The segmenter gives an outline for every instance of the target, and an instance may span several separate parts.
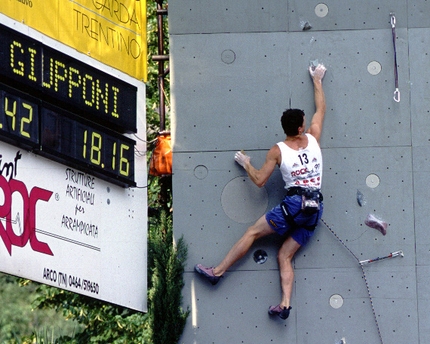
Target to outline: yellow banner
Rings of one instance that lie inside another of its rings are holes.
[[[123,72],[129,74],[137,79],[146,81],[147,72],[146,19],[146,0],[1,0],[0,12],[13,19],[22,22],[44,34]]]

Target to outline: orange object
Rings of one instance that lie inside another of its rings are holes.
[[[156,145],[152,153],[151,160],[150,158],[149,174],[155,176],[164,176],[172,174],[172,158],[171,139],[170,132],[162,132],[159,133],[156,141]]]

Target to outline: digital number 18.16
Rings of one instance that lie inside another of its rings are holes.
[[[118,173],[126,177],[130,175],[130,163],[128,157],[130,147],[128,144],[121,142],[101,133],[87,129],[83,131],[83,137],[82,158],[92,164]],[[105,162],[109,163],[106,167]]]

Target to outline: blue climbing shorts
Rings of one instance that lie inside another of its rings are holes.
[[[266,213],[266,220],[272,229],[277,233],[282,236],[286,234],[292,237],[296,242],[302,246],[304,246],[314,234],[314,230],[309,230],[303,227],[312,226],[317,223],[322,216],[323,210],[323,202],[320,202],[320,211],[310,216],[300,212],[294,219],[296,226],[292,226],[288,223],[286,221],[280,204],[276,206]],[[286,196],[283,201],[286,205],[289,214],[296,214],[301,210],[302,198],[300,195],[294,195],[292,196]]]

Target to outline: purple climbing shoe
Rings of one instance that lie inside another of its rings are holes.
[[[216,285],[218,283],[222,276],[215,276],[213,271],[213,267],[206,267],[201,264],[198,264],[194,266],[196,272],[202,275],[208,279],[212,285]]]
[[[282,319],[284,320],[288,318],[292,307],[290,306],[289,308],[285,307],[281,308],[280,305],[276,305],[278,306],[270,306],[268,311],[269,315],[277,315]]]

